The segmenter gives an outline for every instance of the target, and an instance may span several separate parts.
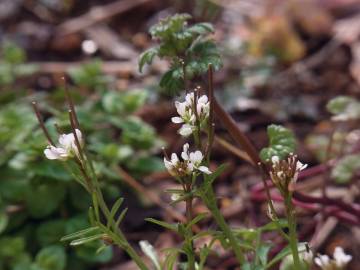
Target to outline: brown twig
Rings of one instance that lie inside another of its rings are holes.
[[[213,100],[214,108],[215,113],[218,119],[225,127],[231,136],[245,151],[249,156],[255,165],[259,163],[261,163],[261,161],[257,152],[255,148],[248,138],[246,136],[238,127],[233,119],[223,108],[217,101],[215,97]]]
[[[125,12],[140,5],[152,1],[150,0],[119,0],[109,4],[101,6],[93,7],[86,13],[80,16],[66,21],[57,27],[56,31],[58,36],[62,36],[72,34],[84,30],[92,25],[93,25],[102,21],[107,20],[114,16]]]
[[[40,113],[36,103],[34,100],[32,103],[32,106],[36,115],[37,118],[40,126],[43,131],[43,132],[49,143],[50,144],[54,146],[56,146],[55,145],[45,125],[43,121]]]

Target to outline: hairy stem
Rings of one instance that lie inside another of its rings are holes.
[[[186,237],[185,241],[186,241],[191,250],[191,252],[188,252],[188,269],[191,270],[195,270],[195,254],[193,242],[192,240],[187,240],[190,239],[193,237],[192,228],[189,228],[189,233]],[[192,197],[190,197],[185,200],[186,205],[186,215],[187,221],[189,224],[192,220],[193,218],[193,214],[192,203],[193,199]]]
[[[206,193],[202,198],[204,202],[208,208],[211,212],[217,224],[223,232],[228,240],[231,247],[240,265],[243,265],[245,262],[245,257],[238,242],[238,241],[228,225],[225,220],[217,205],[216,200],[216,196],[212,187],[209,187]]]
[[[286,197],[285,201],[286,213],[288,222],[289,230],[289,243],[291,250],[293,258],[294,268],[296,270],[302,270],[298,249],[298,242],[296,228],[296,221],[295,210],[291,200],[292,200],[292,196],[290,194]]]

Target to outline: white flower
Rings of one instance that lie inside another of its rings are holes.
[[[329,267],[331,263],[330,260],[329,256],[325,255],[318,255],[314,260],[315,264],[319,266],[320,268],[324,270],[328,267]]]
[[[333,258],[334,259],[330,259],[328,255],[318,255],[314,260],[316,265],[317,265],[323,270],[341,270],[345,268],[347,264],[351,261],[352,257],[352,256],[345,253],[342,247],[336,247],[334,251]]]
[[[201,125],[203,123],[208,119],[210,107],[207,96],[203,95],[197,99],[197,104],[195,104],[195,96],[194,92],[185,95],[185,101],[183,102],[176,101],[175,105],[177,112],[180,115],[171,118],[172,122],[176,124],[183,124],[179,130],[179,134],[186,137],[192,134],[198,127],[197,125]]]
[[[51,145],[49,145],[44,151],[45,156],[49,159],[52,160],[58,159],[59,160],[63,160],[61,161],[67,160],[68,156],[66,150],[60,147],[56,147]]]
[[[201,165],[203,158],[203,154],[198,150],[194,152],[189,152],[189,144],[187,143],[183,145],[183,150],[181,154],[182,162],[178,157],[176,153],[172,153],[170,161],[164,156],[164,163],[166,168],[172,176],[176,176],[181,177],[191,175],[195,170],[200,171],[207,174],[211,174],[211,171],[205,166]]]
[[[60,135],[59,140],[58,138],[59,145],[58,147],[51,145],[47,146],[47,147],[44,151],[45,156],[49,159],[51,160],[55,160],[55,159],[63,161],[67,160],[69,158],[73,157],[74,155],[79,156],[79,150],[76,144],[75,138],[73,133],[68,133],[70,134],[64,134]],[[83,146],[83,143],[82,134],[80,130],[76,129],[75,131],[81,147]]]
[[[342,247],[336,247],[333,255],[336,265],[341,268],[346,266],[352,259],[352,256],[345,253]]]

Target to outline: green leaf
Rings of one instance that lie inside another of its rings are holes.
[[[166,229],[176,232],[178,231],[178,225],[176,224],[170,224],[166,222],[157,220],[152,218],[146,218],[145,220],[149,222],[153,223],[165,228]]]
[[[63,200],[65,196],[65,187],[58,183],[38,183],[38,184],[30,186],[26,198],[26,204],[28,208],[29,212],[32,217],[38,218],[42,218],[51,214],[57,210]]]
[[[186,225],[186,228],[189,229],[194,225],[201,221],[203,219],[207,217],[208,215],[208,213],[200,213]]]
[[[102,98],[102,105],[106,112],[113,114],[126,114],[134,112],[142,106],[145,102],[149,94],[145,90],[139,89],[134,89],[127,92],[122,92],[110,91],[106,92]]]
[[[66,267],[66,256],[64,248],[62,246],[54,245],[53,246],[49,246],[42,249],[39,252],[36,256],[35,261],[38,266],[42,269],[47,270],[64,270]]]
[[[128,208],[127,208],[123,209],[123,210],[118,217],[115,224],[116,227],[119,227],[120,224],[124,218],[128,210]]]
[[[268,254],[271,248],[271,245],[267,244],[260,244],[260,246],[256,248],[256,255],[259,259],[262,265],[265,266],[267,263],[268,258]]]
[[[348,155],[340,159],[333,168],[331,174],[331,176],[337,183],[342,184],[349,183],[347,182],[351,181],[355,173],[359,170],[360,170],[360,154],[351,154],[353,155]]]
[[[360,102],[359,102],[354,98],[347,96],[339,96],[329,101],[326,107],[330,113],[334,114],[335,116],[331,119],[338,121],[350,120],[359,119],[360,117]]]
[[[103,252],[97,253],[97,250],[103,245],[102,241],[98,240],[99,241],[92,241],[80,246],[76,246],[76,255],[87,262],[92,263],[105,263],[109,262],[112,258],[113,256],[113,252],[111,246],[108,246],[101,251]]]
[[[163,19],[158,23],[152,26],[149,31],[153,38],[168,39],[170,38],[172,34],[181,31],[184,27],[187,20],[191,19],[191,15],[183,13],[185,14],[176,14],[172,16],[169,16]]]
[[[63,236],[66,232],[66,224],[65,220],[59,219],[55,219],[57,220],[51,220],[44,222],[43,222],[37,227],[36,232],[36,237],[39,244],[44,247],[50,244],[53,244],[58,243]]]
[[[9,218],[5,211],[0,209],[0,234],[5,230],[8,224],[9,220]]]
[[[296,144],[295,136],[292,131],[280,125],[275,125],[273,124],[268,126],[267,131],[268,136],[269,140],[269,147],[262,149],[260,153],[260,158],[265,162],[269,162],[273,156],[278,156],[280,160],[285,158],[291,153],[295,152]]]
[[[107,227],[110,228],[111,224],[112,223],[117,212],[124,200],[123,198],[119,198],[114,204],[110,212],[110,214],[107,221]]]
[[[162,171],[165,169],[163,161],[160,158],[156,157],[151,157],[147,156],[145,157],[141,157],[134,160],[131,160],[127,166],[129,168],[137,173],[145,174]]]
[[[326,106],[327,109],[330,113],[335,114],[339,114],[345,111],[347,107],[350,103],[356,102],[356,99],[352,98],[354,97],[344,96],[337,96],[329,101]]]
[[[97,227],[91,227],[86,229],[70,234],[65,236],[60,239],[60,241],[67,241],[75,239],[80,237],[84,237],[86,235],[91,234],[97,232],[99,232],[99,228]]]
[[[97,240],[101,239],[101,238],[105,235],[101,233],[101,234],[94,235],[87,237],[82,238],[71,241],[70,245],[73,246],[77,246],[81,245]]]
[[[0,258],[11,258],[16,256],[24,251],[25,247],[25,242],[24,238],[20,237],[13,237],[5,236],[1,238],[0,239]]]
[[[197,23],[187,29],[186,31],[192,33],[200,35],[202,35],[216,32],[214,30],[214,29],[213,25],[210,23]]]
[[[25,62],[26,58],[26,54],[24,50],[13,42],[8,42],[8,41],[4,43],[2,47],[2,56],[4,60],[5,61],[12,64],[19,64]]]
[[[163,75],[161,79],[159,84],[161,88],[163,88],[165,92],[166,93],[171,96],[178,94],[180,90],[184,89],[184,82],[182,77],[179,77],[179,71],[176,67],[176,69],[171,69],[164,74]]]
[[[214,42],[210,40],[204,41],[199,41],[194,44],[189,50],[188,62],[186,71],[188,76],[189,73],[193,76],[198,76],[203,74],[207,72],[210,64],[213,66],[214,70],[217,70],[221,68],[222,64],[221,58],[216,46]]]
[[[159,48],[155,47],[156,48],[151,48],[142,53],[139,58],[139,72],[142,72],[142,70],[145,64],[151,65],[152,62],[155,56],[157,56],[159,52]]]

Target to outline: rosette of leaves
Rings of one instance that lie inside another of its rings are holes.
[[[336,182],[340,184],[344,184],[349,182],[352,180],[356,173],[360,171],[360,154],[351,154],[341,158],[332,170],[331,176]]]
[[[347,96],[338,96],[329,101],[326,107],[328,111],[334,115],[332,118],[333,120],[338,121],[355,120],[360,118],[360,102],[355,99],[355,98]]]
[[[294,152],[296,147],[296,140],[294,135],[292,131],[280,125],[275,125],[273,124],[268,126],[267,131],[269,142],[269,146],[261,150],[260,155],[261,160],[265,162],[269,162],[273,156],[278,156],[281,160],[287,157],[289,154]]]
[[[213,26],[209,23],[198,23],[188,27],[188,21],[192,17],[188,14],[176,14],[162,20],[157,24],[151,27],[149,31],[153,39],[158,41],[159,45],[148,50],[141,54],[139,61],[139,69],[141,73],[146,64],[150,65],[156,56],[162,59],[166,59],[170,60],[170,68],[162,77],[159,85],[169,93],[175,93],[184,88],[184,69],[186,79],[192,79],[193,77],[201,75],[207,72],[209,64],[212,64],[215,70],[221,68],[221,61],[219,53],[214,42],[209,38],[209,34],[214,32]]]

